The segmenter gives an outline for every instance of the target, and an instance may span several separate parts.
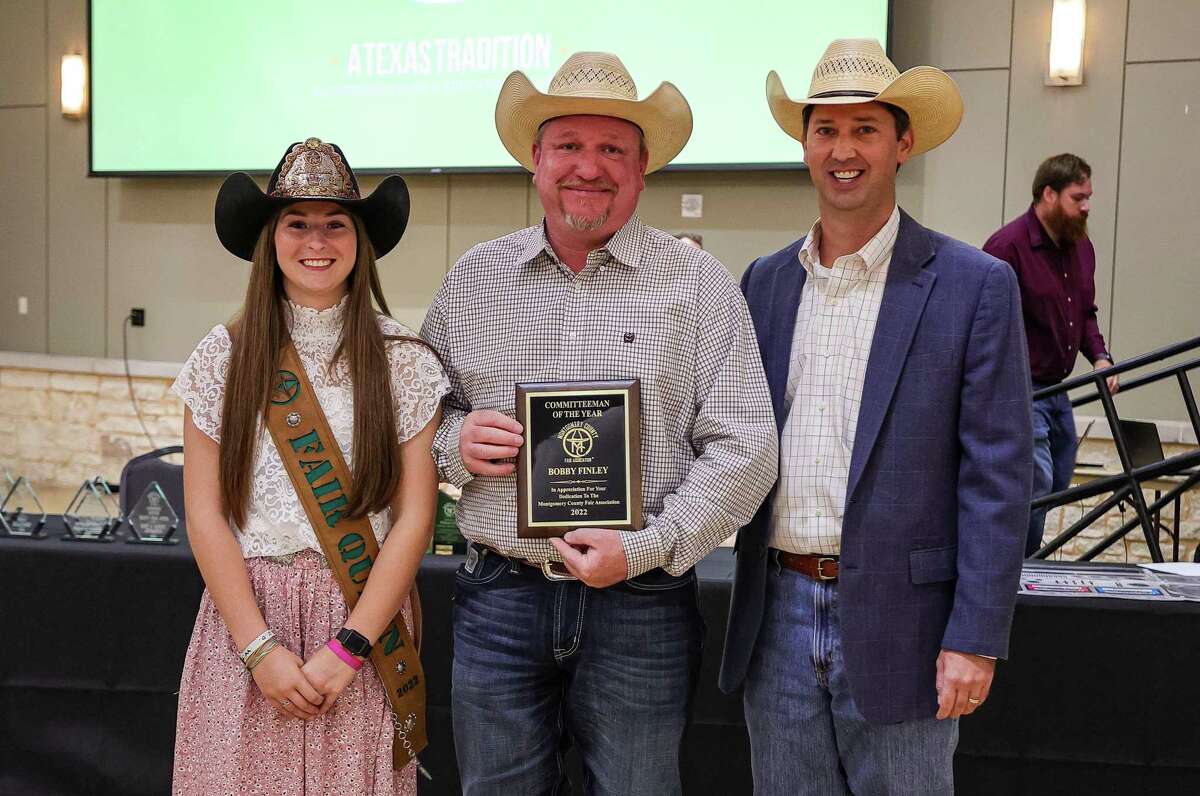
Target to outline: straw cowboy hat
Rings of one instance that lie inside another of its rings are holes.
[[[532,146],[539,127],[552,118],[573,115],[598,115],[615,117],[636,124],[643,133],[649,157],[645,173],[656,171],[669,163],[686,145],[692,130],[692,117],[690,107],[680,91],[670,82],[664,82],[647,97],[639,101],[635,83],[618,57],[610,53],[582,52],[571,56],[553,77],[546,93],[539,92],[521,71],[513,71],[504,82],[497,101],[495,116],[497,131],[508,152],[526,169],[533,172]]]
[[[899,107],[909,115],[914,137],[913,156],[929,151],[946,141],[957,129],[962,119],[963,103],[957,85],[945,72],[931,66],[916,66],[901,74],[875,39],[838,39],[831,43],[814,69],[807,98],[796,102],[789,98],[776,70],[767,75],[766,90],[768,104],[778,125],[792,137],[804,142],[803,110],[808,105],[851,104],[878,101]]]
[[[223,182],[216,200],[214,218],[218,238],[228,251],[242,259],[251,261],[259,235],[273,212],[280,207],[300,201],[332,201],[352,209],[362,219],[376,257],[380,258],[392,250],[404,234],[409,215],[409,194],[405,181],[398,175],[387,176],[367,198],[361,197],[356,178],[340,147],[315,138],[289,145],[271,176],[265,194],[248,174],[241,172],[232,174]]]

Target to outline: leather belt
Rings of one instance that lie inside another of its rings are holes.
[[[798,554],[772,548],[773,556],[780,566],[799,573],[814,580],[823,581],[836,581],[839,574],[839,562],[837,556],[813,554]]]
[[[494,555],[511,563],[532,569],[552,581],[573,581],[578,579],[570,573],[562,562],[556,561],[535,562],[517,557],[505,555],[487,545],[475,541],[474,545],[487,555]]]

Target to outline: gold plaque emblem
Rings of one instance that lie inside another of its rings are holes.
[[[598,435],[597,430],[588,423],[580,422],[574,422],[563,428],[559,436],[564,453],[571,458],[584,458],[591,452],[594,440]]]

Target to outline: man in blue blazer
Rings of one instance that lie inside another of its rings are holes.
[[[802,142],[821,214],[806,237],[751,264],[742,280],[772,394],[781,441],[780,482],[738,539],[737,572],[721,676],[724,691],[744,686],[756,794],[951,794],[958,719],[985,703],[997,658],[1005,658],[1029,512],[1032,445],[1029,372],[1018,289],[1012,268],[976,249],[921,226],[896,206],[895,174],[907,159],[942,144],[957,128],[963,107],[956,85],[944,72],[919,66],[901,75],[874,40],[838,40],[819,61],[806,100],[789,100],[775,71],[767,77],[768,102],[779,126]]]

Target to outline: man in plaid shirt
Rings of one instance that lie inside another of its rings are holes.
[[[474,247],[452,268],[431,307],[421,334],[441,353],[453,385],[433,451],[444,477],[464,490],[456,517],[471,549],[457,576],[453,684],[454,731],[464,794],[552,793],[564,777],[560,755],[568,738],[579,747],[592,789],[596,794],[680,794],[679,748],[704,636],[693,565],[750,518],[775,480],[778,451],[769,394],[745,302],[729,273],[713,257],[641,222],[634,214],[645,174],[663,166],[681,150],[691,131],[690,109],[675,87],[665,83],[643,102],[619,59],[604,53],[580,53],[568,60],[543,95],[518,71],[508,77],[497,105],[497,128],[509,152],[531,172],[546,215],[541,224]],[[640,379],[643,529],[631,531],[584,527],[552,540],[517,538],[514,464],[524,429],[513,419],[515,382]],[[565,580],[544,575],[544,562],[553,562]]]

